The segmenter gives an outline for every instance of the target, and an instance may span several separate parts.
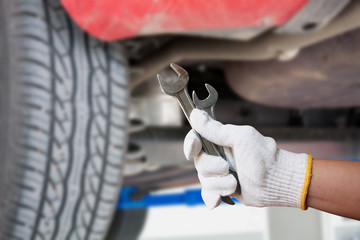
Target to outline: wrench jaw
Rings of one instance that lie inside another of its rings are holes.
[[[208,97],[202,100],[199,99],[195,91],[192,92],[192,95],[193,101],[196,107],[203,110],[213,107],[214,107],[218,99],[218,94],[216,90],[211,85],[207,84],[205,84],[206,89],[207,89],[209,94]]]
[[[175,97],[179,103],[185,115],[189,121],[190,122],[189,118],[191,113],[194,108],[193,102],[192,101],[187,90],[187,85],[189,80],[189,76],[185,69],[184,69],[176,64],[172,63],[170,64],[171,68],[176,72],[177,76],[178,77],[176,81],[166,81],[162,76],[158,74],[157,77],[162,92],[168,95]]]
[[[161,91],[166,94],[169,95],[173,96],[174,94],[172,93],[168,90],[172,88],[171,84],[170,84],[159,74],[157,74],[157,79],[159,83]]]
[[[170,66],[177,74],[178,75],[178,79],[182,78],[183,79],[187,82],[185,83],[187,83],[189,79],[189,75],[185,69],[178,65],[174,63],[171,63]]]
[[[180,92],[185,88],[186,88],[189,80],[189,76],[185,69],[174,63],[171,63],[170,66],[176,73],[178,78],[177,77],[177,81],[171,82],[167,81],[159,74],[157,74],[157,78],[161,89],[163,93],[173,96]]]

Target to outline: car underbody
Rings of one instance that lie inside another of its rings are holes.
[[[337,16],[330,22],[319,24],[310,29],[303,21],[293,21],[292,25],[276,29],[268,29],[245,39],[235,39],[225,34],[220,37],[179,35],[173,34],[124,40],[130,62],[131,80],[131,94],[130,117],[137,125],[138,131],[130,135],[130,140],[135,147],[130,149],[129,172],[131,185],[139,181],[142,177],[130,176],[148,170],[157,183],[163,183],[178,176],[178,186],[189,180],[181,175],[164,176],[162,170],[155,170],[165,166],[186,165],[182,152],[182,142],[186,132],[189,128],[176,100],[162,94],[155,78],[156,72],[168,77],[174,77],[168,66],[170,62],[179,63],[188,70],[190,76],[189,91],[196,90],[201,99],[208,96],[203,83],[209,83],[219,91],[219,98],[216,108],[216,118],[223,122],[233,124],[246,124],[265,129],[263,134],[273,136],[280,132],[279,141],[292,143],[292,136],[298,136],[297,132],[302,132],[301,142],[315,144],[313,140],[324,143],[337,136],[335,133],[341,129],[353,129],[359,126],[360,114],[359,104],[360,100],[359,76],[360,72],[360,52],[357,45],[360,39],[359,23],[356,19],[360,11],[360,3],[353,1]],[[354,149],[344,152],[340,151],[329,157],[338,158],[347,158],[355,154]],[[354,129],[343,133],[354,141],[358,142],[358,134]],[[318,130],[319,136],[311,133]],[[325,149],[321,156],[327,156]],[[194,174],[193,182],[198,180]],[[163,148],[172,150],[163,152]],[[301,147],[298,151],[307,151]],[[310,15],[306,21],[312,20]],[[241,30],[236,36],[241,36]],[[160,179],[156,177],[157,171]]]
[[[195,184],[199,182],[192,161],[186,161],[183,152],[183,140],[190,128],[176,100],[162,93],[155,76],[159,73],[166,78],[177,78],[169,68],[169,63],[178,63],[189,73],[189,92],[195,90],[201,100],[208,95],[204,83],[211,84],[219,94],[215,111],[217,119],[225,124],[252,125],[264,135],[274,137],[280,147],[295,152],[309,152],[318,157],[341,159],[360,158],[359,144],[360,140],[360,0],[302,0],[286,1],[264,0],[247,1],[231,0],[216,1],[200,0],[173,1],[161,0],[138,1],[128,0],[77,1],[69,0],[0,0],[0,47],[2,51],[0,69],[1,84],[0,93],[0,164],[0,194],[8,197],[1,199],[3,206],[0,210],[0,239],[73,239],[105,239],[111,223],[110,234],[114,238],[131,234],[126,239],[136,239],[145,220],[146,209],[140,209],[137,213],[117,211],[113,218],[121,187],[138,187],[135,198],[153,191]]]

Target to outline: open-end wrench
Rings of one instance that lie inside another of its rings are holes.
[[[207,84],[205,84],[205,86],[208,91],[208,97],[202,100],[199,99],[195,91],[192,92],[192,96],[194,104],[196,107],[205,111],[214,119],[215,119],[215,105],[218,99],[218,94],[216,90],[211,85]]]
[[[218,99],[218,94],[216,90],[211,85],[207,84],[205,84],[206,89],[207,89],[209,94],[208,95],[205,99],[201,100],[198,97],[195,91],[192,92],[192,96],[193,102],[196,108],[203,110],[209,114],[213,119],[217,119],[215,117],[215,105]],[[215,145],[217,148],[220,154],[225,160],[225,156],[223,148],[216,145]]]
[[[207,84],[205,84],[206,89],[207,89],[209,94],[208,95],[205,99],[201,100],[198,97],[195,91],[192,92],[192,96],[194,104],[197,108],[206,111],[213,119],[217,119],[215,117],[215,105],[218,99],[218,94],[216,90],[211,85]],[[227,160],[223,147],[216,145],[215,145],[217,148],[220,155],[223,159]],[[237,173],[229,168],[229,172],[234,175],[236,180],[238,181]],[[239,181],[237,187],[236,191],[240,194],[240,186]]]
[[[191,126],[190,116],[191,112],[195,108],[192,100],[188,93],[187,86],[189,80],[189,76],[185,69],[176,64],[172,63],[171,62],[170,67],[177,73],[178,79],[174,82],[168,82],[158,74],[157,76],[160,87],[163,92],[168,95],[175,97],[180,105]],[[204,151],[211,155],[220,156],[220,155],[215,145],[199,135]],[[234,203],[232,199],[228,196],[223,196],[225,197],[221,197],[222,201],[229,204],[233,205]]]

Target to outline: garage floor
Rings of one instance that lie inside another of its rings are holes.
[[[189,207],[184,206],[157,208],[150,209],[145,227],[140,237],[140,240],[159,240],[172,239],[176,240],[189,239],[238,239],[257,240],[266,239],[267,231],[267,210],[265,209],[246,207],[240,204],[234,207],[223,205],[214,210],[208,210],[205,206]]]

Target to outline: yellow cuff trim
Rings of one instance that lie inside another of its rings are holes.
[[[301,196],[301,200],[300,207],[302,210],[307,210],[308,208],[306,202],[308,191],[310,184],[312,169],[312,161],[313,159],[311,155],[308,155],[306,172],[304,182],[303,188]]]

